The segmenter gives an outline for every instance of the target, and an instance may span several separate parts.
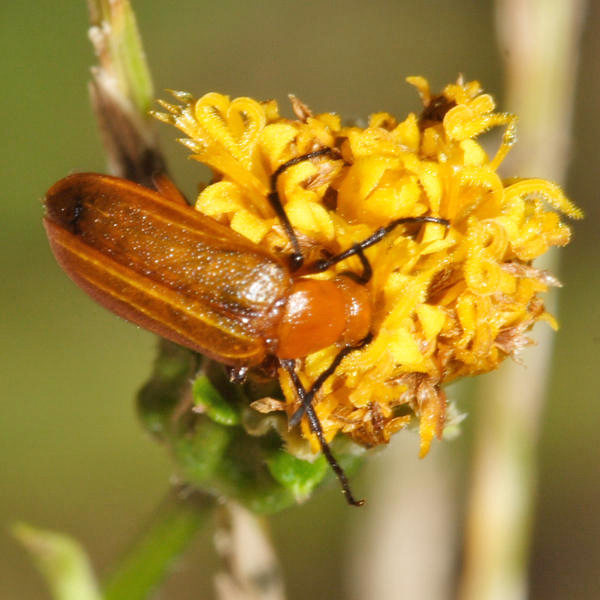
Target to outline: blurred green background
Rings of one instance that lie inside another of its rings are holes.
[[[0,229],[2,353],[0,427],[0,598],[45,599],[48,593],[25,553],[9,535],[8,526],[17,520],[67,532],[85,544],[99,572],[108,566],[150,515],[168,487],[171,469],[165,452],[145,435],[135,416],[134,394],[149,373],[155,345],[153,336],[110,315],[82,294],[54,264],[41,226],[41,198],[50,184],[73,171],[103,171],[105,162],[85,87],[94,57],[86,36],[87,15],[84,1],[1,2],[0,64],[4,82],[0,102],[3,125],[0,147],[3,184]],[[495,41],[493,3],[479,0],[329,1],[203,2],[188,0],[134,2],[158,94],[165,88],[186,89],[199,96],[207,91],[276,99],[284,106],[291,91],[318,112],[334,111],[353,119],[382,109],[401,115],[420,106],[414,90],[403,82],[406,75],[425,74],[437,90],[460,74],[477,79],[502,103],[502,67]],[[585,211],[588,219],[576,225],[573,243],[562,252],[560,322],[551,385],[540,447],[541,467],[531,566],[532,599],[599,598],[600,585],[600,464],[598,383],[593,378],[600,373],[600,308],[599,179],[600,3],[591,1],[583,35],[568,193]],[[344,547],[366,511],[347,507],[334,487],[304,505],[272,518],[275,543],[280,551],[290,599],[354,598],[345,585]],[[217,567],[210,531],[202,532],[169,581],[161,598],[212,598],[211,574]],[[175,180],[190,193],[199,177],[198,166],[188,161],[168,127],[158,126]],[[469,419],[462,439],[436,446],[460,473],[468,461]],[[356,480],[355,488],[365,495],[372,462]],[[417,438],[402,460],[417,462]],[[464,399],[460,408],[473,413],[477,403]],[[401,464],[394,476],[403,477]]]

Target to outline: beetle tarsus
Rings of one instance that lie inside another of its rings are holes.
[[[351,250],[354,250],[355,254],[360,260],[363,270],[362,274],[358,274],[351,271],[344,271],[342,274],[353,278],[357,283],[364,284],[368,283],[372,276],[372,268],[370,262],[364,253],[364,250],[360,246],[360,244],[354,244]]]
[[[283,172],[289,168],[307,160],[308,160],[322,156],[328,155],[333,158],[338,158],[338,154],[337,151],[329,147],[324,147],[317,150],[292,158],[278,167],[271,176],[271,189],[276,190],[276,183],[278,178]]]
[[[306,409],[307,416],[308,416],[312,431],[317,435],[322,451],[335,474],[340,482],[342,490],[347,502],[351,505],[360,507],[365,504],[364,499],[356,500],[352,494],[348,480],[344,471],[333,455],[329,446],[325,439],[322,427],[313,407],[309,404]]]

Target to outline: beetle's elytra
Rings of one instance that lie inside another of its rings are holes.
[[[126,180],[92,173],[70,175],[52,186],[45,197],[46,213],[44,221],[51,247],[60,265],[85,292],[112,312],[159,335],[233,367],[256,366],[273,357],[290,374],[302,405],[291,421],[295,425],[305,412],[327,458],[338,476],[347,500],[353,505],[363,504],[353,498],[344,473],[331,453],[311,403],[315,393],[347,353],[371,340],[371,303],[365,284],[370,276],[370,266],[363,251],[401,223],[448,222],[435,217],[400,218],[343,253],[304,267],[298,243],[275,192],[269,198],[287,231],[295,251],[290,260],[275,256],[232,230],[188,206],[171,183],[158,178],[157,192]],[[305,390],[295,372],[294,360],[333,344],[339,344],[340,354],[309,390]],[[358,255],[363,266],[363,274],[344,274],[328,280],[312,279],[306,276],[326,269],[352,255]],[[294,159],[291,164],[330,152],[325,149]]]
[[[75,281],[96,300],[117,314],[158,334],[224,363],[235,366],[260,364],[266,354],[265,341],[255,332],[272,328],[278,302],[290,285],[290,277],[281,263],[233,231],[188,207],[174,203],[157,193],[128,181],[95,174],[78,174],[63,179],[50,189],[46,198],[47,213],[45,223],[53,250],[60,264]]]

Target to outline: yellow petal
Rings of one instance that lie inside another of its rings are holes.
[[[397,328],[390,337],[390,341],[388,349],[396,363],[404,365],[414,365],[422,362],[424,358],[419,349],[418,343],[410,332],[404,328]]]
[[[245,201],[241,188],[232,182],[222,181],[208,186],[201,192],[196,201],[195,208],[201,212],[209,216],[219,216],[223,214],[231,213],[239,209],[244,206]]]
[[[241,209],[236,212],[233,217],[230,224],[231,229],[241,234],[255,243],[259,243],[270,229],[269,225],[263,220],[258,217],[247,210]]]
[[[446,313],[440,308],[426,304],[419,304],[416,309],[426,340],[430,340],[437,336],[442,329],[446,321]]]

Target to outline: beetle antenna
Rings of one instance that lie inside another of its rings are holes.
[[[294,158],[284,163],[277,168],[271,176],[270,185],[271,190],[268,196],[268,201],[282,224],[293,248],[293,252],[290,256],[290,269],[294,271],[298,270],[302,265],[304,261],[304,257],[297,237],[283,206],[277,190],[277,181],[280,175],[288,168],[307,160],[321,156],[328,155],[336,159],[337,153],[332,148],[326,147]]]
[[[301,400],[309,421],[311,429],[316,435],[323,453],[332,469],[338,478],[341,485],[342,491],[348,503],[354,506],[362,506],[365,500],[356,500],[351,491],[348,479],[344,471],[335,458],[328,443],[325,438],[321,424],[315,412],[307,393],[295,370],[295,360],[280,359],[281,366],[287,371],[298,394]],[[345,347],[352,349],[352,347]]]
[[[330,258],[318,260],[310,266],[310,270],[314,272],[321,272],[326,270],[332,266],[352,256],[357,255],[361,261],[363,267],[363,271],[362,275],[358,276],[361,283],[367,283],[371,277],[372,273],[372,269],[368,260],[364,254],[364,250],[377,243],[397,227],[404,224],[421,223],[434,223],[441,224],[448,228],[451,223],[446,219],[429,216],[420,216],[418,217],[409,217],[397,219],[391,222],[386,226],[378,229],[370,236],[361,242],[355,244],[347,250]]]

